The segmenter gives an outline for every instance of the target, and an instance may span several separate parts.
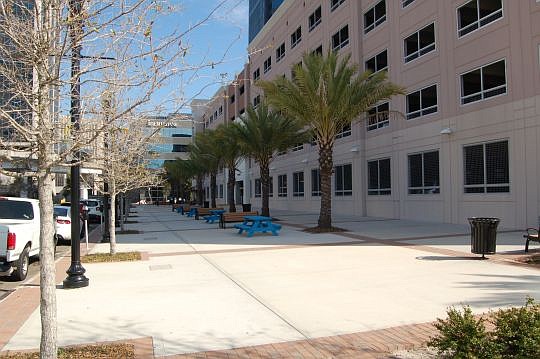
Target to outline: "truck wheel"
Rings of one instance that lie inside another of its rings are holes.
[[[29,250],[28,246],[26,247],[25,247],[16,263],[17,267],[17,268],[12,274],[15,279],[19,281],[22,281],[26,279],[28,273],[29,259]]]

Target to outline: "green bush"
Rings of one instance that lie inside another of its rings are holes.
[[[438,319],[434,327],[440,332],[428,342],[428,346],[436,348],[440,355],[445,355],[452,358],[461,359],[505,358],[520,359],[540,358],[540,304],[534,302],[533,298],[528,298],[525,306],[520,308],[502,309],[493,314],[490,322],[494,325],[494,329],[491,333],[486,331],[484,318],[476,319],[467,305],[460,311],[452,307],[447,310],[447,320]]]
[[[500,355],[505,358],[525,359],[532,358],[540,358],[540,303],[535,303],[532,298],[528,298],[525,306],[520,308],[513,308],[505,310],[500,310],[494,314],[492,322],[495,326],[494,332],[492,333],[497,350]]]
[[[452,307],[448,309],[447,313],[448,317],[446,320],[438,319],[434,327],[439,331],[439,335],[431,339],[428,345],[437,349],[440,354],[448,354],[450,357],[458,359],[489,359],[494,358],[493,346],[490,341],[482,318],[476,320],[469,306],[464,306],[462,312]]]

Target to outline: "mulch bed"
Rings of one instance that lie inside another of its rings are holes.
[[[84,263],[95,263],[112,262],[133,261],[137,261],[141,260],[141,252],[120,252],[113,255],[109,253],[100,253],[90,254],[82,257],[81,260]]]
[[[328,233],[343,232],[347,232],[348,230],[342,228],[336,227],[325,228],[317,227],[313,227],[302,230],[304,231],[304,232],[316,234],[321,233]]]
[[[116,358],[135,358],[135,349],[133,344],[105,344],[101,345],[92,345],[72,347],[62,348],[58,348],[58,359],[92,359],[97,358],[101,359]],[[4,355],[0,355],[0,358],[11,359],[39,359],[39,352],[26,352],[24,353],[11,353]]]

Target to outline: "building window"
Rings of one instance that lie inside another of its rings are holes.
[[[214,113],[214,118],[217,118],[218,114],[217,109]]]
[[[458,33],[459,37],[463,36],[487,25],[503,17],[503,13],[502,0],[473,0],[466,3],[457,9],[458,25]]]
[[[311,189],[312,187],[311,194],[313,196],[321,196],[321,183],[320,170],[321,169],[317,168],[311,170]]]
[[[323,54],[323,48],[321,44],[320,46],[319,46],[314,50],[312,52],[313,55],[317,55],[322,56]]]
[[[224,188],[223,184],[220,184],[219,187],[219,198],[224,198]]]
[[[231,116],[230,121],[233,122],[235,121],[236,117],[237,116]]]
[[[381,104],[370,109],[367,113],[367,131],[375,130],[379,128],[388,127],[389,125],[389,103],[387,102],[382,104]]]
[[[318,26],[321,22],[322,13],[321,12],[321,6],[319,6],[309,17],[308,24],[309,22],[309,30],[310,32]]]
[[[219,114],[220,116],[223,112],[223,106],[220,106],[219,109]]]
[[[345,0],[331,0],[330,3],[330,10],[333,11],[337,9],[341,4],[345,2]]]
[[[367,11],[364,15],[364,34],[367,34],[381,24],[385,22],[386,18],[386,9],[385,0],[382,0],[374,6]]]
[[[487,65],[461,75],[461,103],[466,104],[478,101],[499,95],[506,94],[506,87],[505,60],[500,60],[500,61]]]
[[[58,174],[55,175],[55,186],[58,187],[64,187],[65,185],[65,175],[56,173]]]
[[[294,173],[293,174],[293,196],[296,197],[303,197],[304,195],[304,172],[296,172]]]
[[[432,85],[407,95],[406,100],[407,111],[406,116],[407,120],[413,119],[422,116],[437,112],[438,108],[437,103],[437,85]]]
[[[338,139],[345,137],[347,137],[351,135],[351,124],[349,123],[341,128],[341,130],[336,134],[335,138]]]
[[[365,62],[365,70],[374,73],[384,70],[387,70],[388,68],[387,50],[384,50],[384,51],[369,59]]]
[[[404,39],[404,49],[405,63],[409,62],[419,57],[431,52],[435,50],[435,27],[433,23],[423,28]]]
[[[245,90],[245,86],[243,85],[242,86],[241,85],[239,89],[239,93],[240,95],[244,94]]]
[[[467,146],[464,147],[464,170],[465,174],[464,183],[464,193],[502,193],[510,191],[509,180],[509,162],[508,141],[498,141],[494,142]]]
[[[349,41],[349,38],[348,25],[346,25],[342,28],[332,36],[332,47],[333,51],[337,51],[342,48],[348,45]]]
[[[240,109],[239,114],[239,115],[243,115],[245,113],[245,109],[244,108]]]
[[[256,108],[260,103],[261,102],[260,95],[257,95],[253,100],[253,106]]]
[[[294,152],[299,151],[303,149],[303,143],[299,143],[297,144],[290,149]]]
[[[302,33],[301,30],[301,26],[299,26],[291,35],[291,49],[301,42]]]
[[[214,119],[214,117],[212,114],[209,118],[209,122],[212,123]]]
[[[255,187],[254,193],[254,197],[257,198],[261,197],[261,179],[259,178],[254,180],[254,189]]]
[[[234,94],[230,96],[230,102],[231,104],[235,102],[235,95]]]
[[[352,164],[345,164],[347,165],[342,165],[334,167],[335,177],[335,190],[334,192],[336,196],[352,196]]]
[[[388,158],[386,159],[376,160],[368,162],[368,195],[391,195],[391,176],[390,159]]]
[[[440,193],[439,161],[439,151],[431,151],[422,153],[414,154],[408,156],[409,174],[409,183],[408,194],[435,194]]]
[[[285,43],[282,43],[276,50],[276,62],[278,62],[282,59],[284,58],[285,54]]]
[[[402,0],[402,8],[404,8],[408,6],[410,4],[416,0]]]
[[[279,175],[278,178],[278,197],[287,197],[287,175],[285,174],[283,175]]]
[[[270,72],[272,64],[271,57],[268,57],[264,62],[263,67],[263,72],[266,74],[269,70]]]
[[[253,80],[255,81],[259,80],[260,76],[260,68],[257,68],[253,73]]]

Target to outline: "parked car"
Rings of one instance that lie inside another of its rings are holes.
[[[40,220],[39,201],[34,199],[7,197],[0,197],[0,274],[8,275],[11,274],[17,280],[24,280],[27,276],[30,257],[39,255],[40,246]],[[56,234],[53,240],[56,241]]]
[[[80,202],[85,204],[88,208],[88,216],[89,222],[99,223],[101,221],[102,213],[102,201],[98,199],[89,199],[85,200],[81,200]]]

